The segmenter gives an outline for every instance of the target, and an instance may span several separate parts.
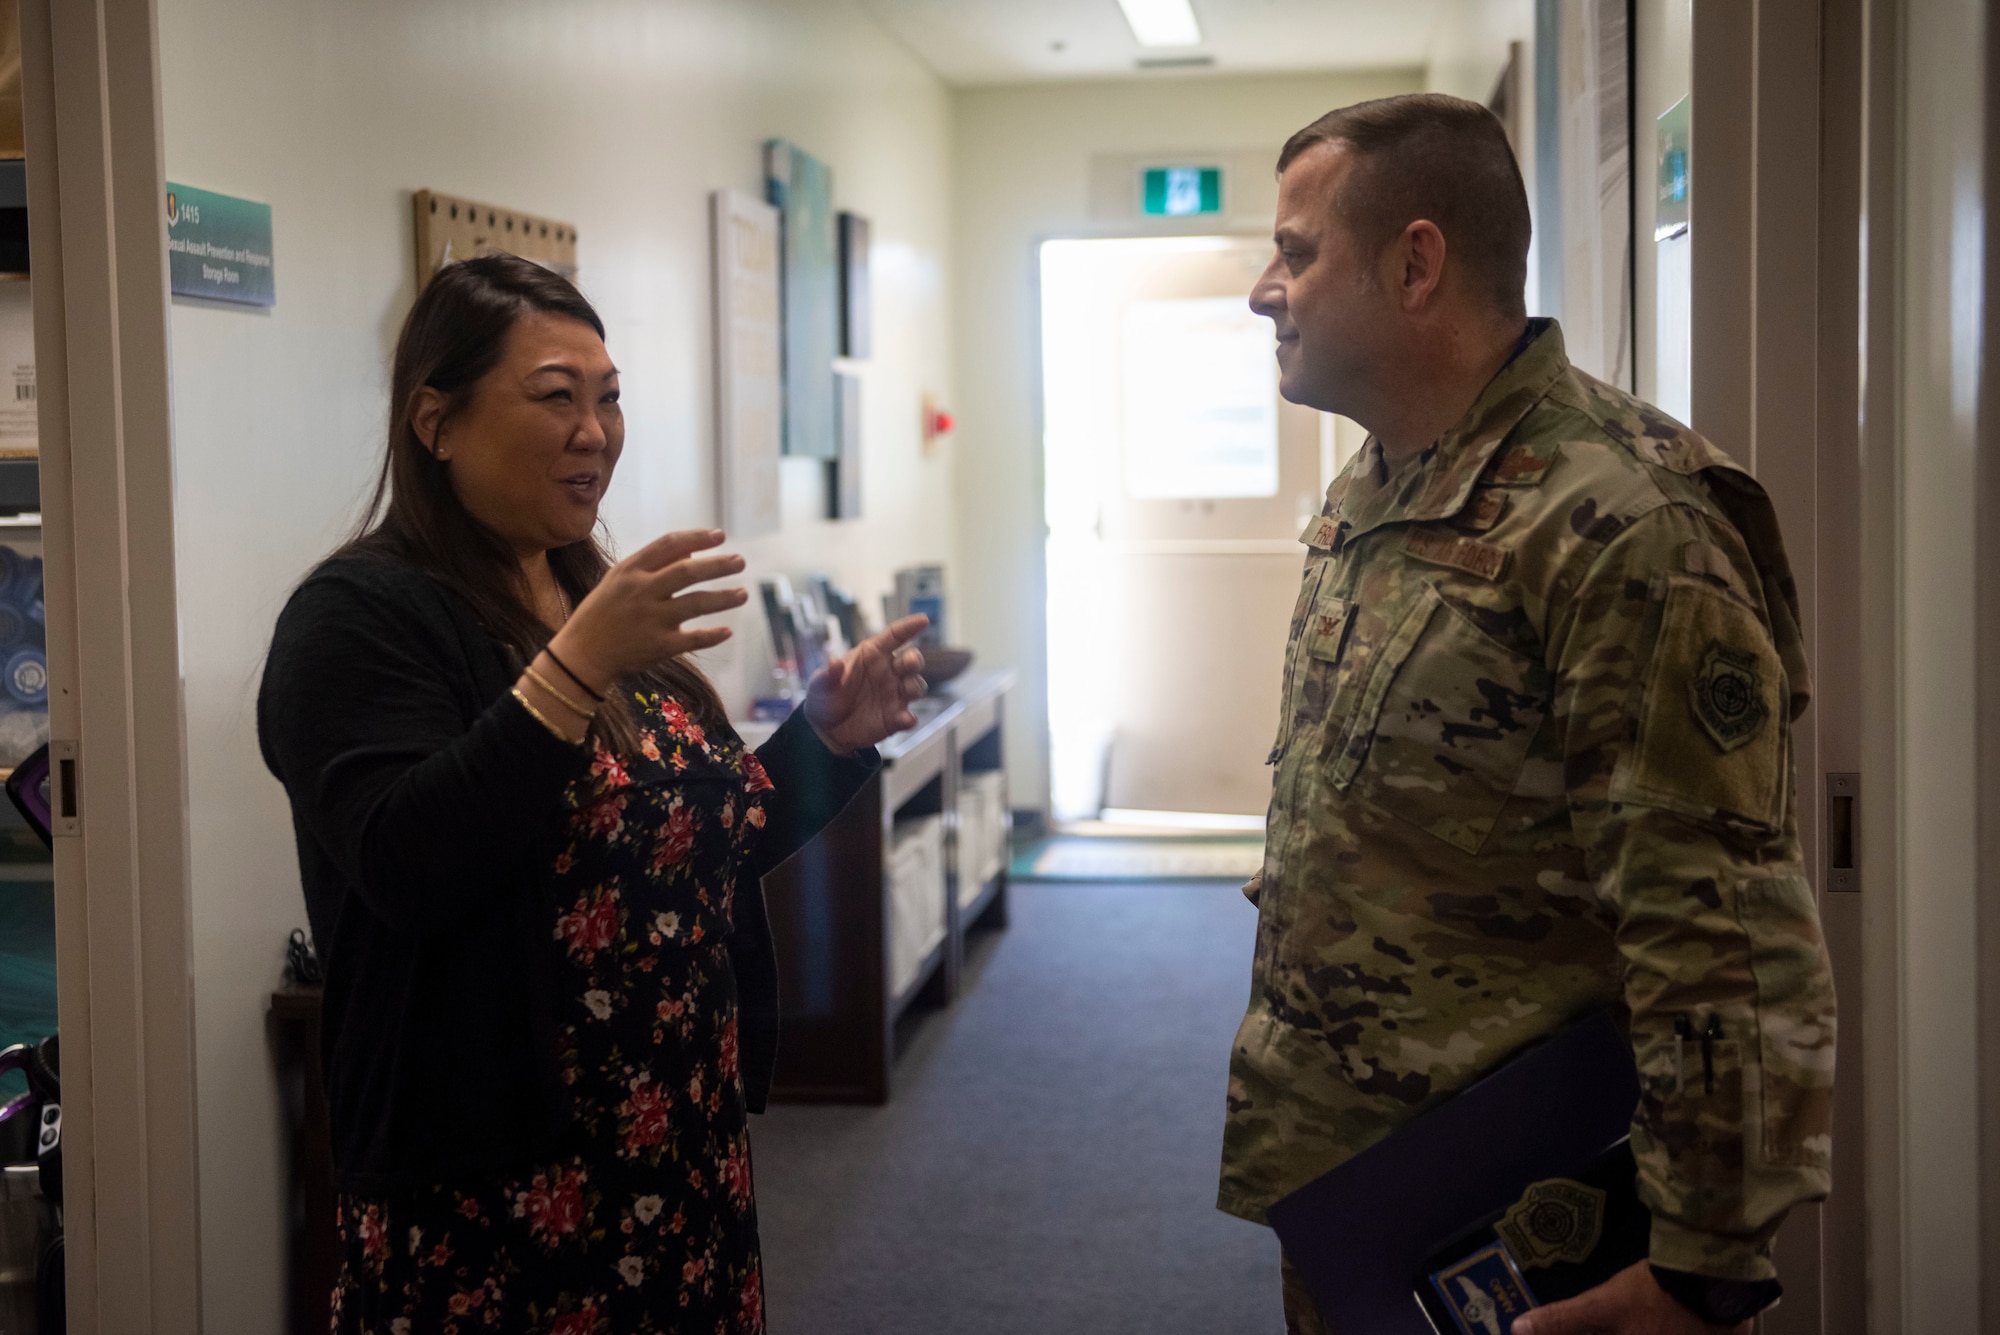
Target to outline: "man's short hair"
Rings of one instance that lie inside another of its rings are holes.
[[[1419,93],[1361,102],[1329,113],[1291,136],[1277,160],[1280,176],[1302,153],[1323,142],[1345,142],[1355,161],[1332,202],[1334,213],[1349,227],[1366,255],[1375,256],[1413,221],[1428,218],[1444,235],[1448,256],[1463,264],[1476,290],[1489,294],[1504,316],[1525,317],[1524,291],[1531,222],[1523,179],[1501,120],[1483,105],[1443,94]]]

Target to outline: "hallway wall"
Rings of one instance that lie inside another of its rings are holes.
[[[172,309],[178,550],[188,750],[206,1328],[219,1334],[282,1329],[287,1151],[265,1011],[289,929],[304,922],[286,803],[256,751],[253,701],[272,622],[293,584],[347,530],[377,464],[386,412],[386,360],[413,293],[410,191],[430,187],[574,222],[580,230],[581,285],[602,310],[623,379],[629,438],[605,516],[626,551],[664,530],[713,523],[708,190],[726,186],[761,194],[761,141],[785,135],[833,165],[836,201],[873,219],[876,355],[866,367],[865,520],[839,526],[817,519],[818,465],[787,463],[787,529],[743,547],[752,573],[827,571],[873,607],[895,567],[952,554],[952,458],[918,442],[918,398],[927,389],[948,402],[949,99],[937,80],[851,3],[822,0],[604,0],[565,7],[496,0],[368,0],[332,7],[301,0],[159,0],[167,175],[172,180],[273,205],[278,305],[270,313],[181,300]],[[732,703],[744,699],[769,659],[761,619],[739,616],[737,641],[709,663]]]
[[[1360,100],[1423,89],[1422,70],[1253,78],[1189,77],[954,90],[954,349],[960,425],[952,438],[958,518],[951,588],[958,627],[983,664],[1013,666],[1022,677],[1006,722],[1011,800],[1016,808],[1046,809],[1048,773],[1043,495],[1037,247],[1042,240],[1067,236],[1229,231],[1268,236],[1276,185],[1267,179],[1231,180],[1236,199],[1223,223],[1119,224],[1092,217],[1091,160],[1094,154],[1166,153],[1213,161],[1238,152],[1272,163],[1288,135],[1331,109]]]

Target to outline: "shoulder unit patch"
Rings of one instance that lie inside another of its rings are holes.
[[[1693,711],[1702,728],[1724,752],[1733,751],[1754,739],[1762,728],[1768,715],[1757,654],[1732,648],[1719,640],[1712,640],[1690,684]]]

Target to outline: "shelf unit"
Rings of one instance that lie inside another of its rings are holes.
[[[960,989],[967,933],[978,926],[1003,927],[1006,920],[1006,871],[964,891],[959,885],[958,806],[961,774],[1002,767],[1004,699],[1016,680],[1011,672],[969,674],[913,705],[920,723],[882,743],[883,766],[843,812],[792,858],[766,876],[764,886],[779,960],[781,1028],[773,1101],[881,1104],[890,1098],[895,1022],[917,1003],[948,1005]],[[942,885],[945,932],[905,985],[895,988],[891,974],[892,901],[887,865],[897,820],[943,815],[946,838]]]

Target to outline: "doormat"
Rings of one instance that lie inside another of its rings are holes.
[[[1033,841],[1016,852],[1009,874],[1015,879],[1057,881],[1219,879],[1246,881],[1263,864],[1262,836],[1237,839],[1176,839],[1057,837]]]

